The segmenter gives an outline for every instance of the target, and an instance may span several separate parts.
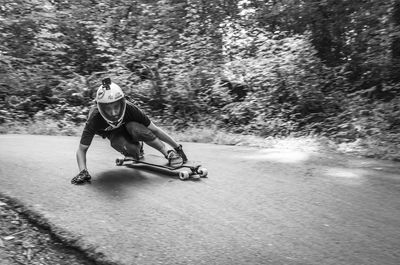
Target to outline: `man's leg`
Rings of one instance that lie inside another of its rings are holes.
[[[139,159],[140,150],[140,146],[139,142],[132,141],[132,139],[130,139],[130,135],[122,128],[114,131],[110,134],[109,138],[111,146],[117,151],[121,153],[125,156],[131,156],[135,158],[135,159]]]
[[[134,141],[138,141],[136,142],[142,141],[154,148],[160,152],[165,156],[169,155],[168,154],[168,151],[165,144],[152,133],[147,127],[142,124],[135,122],[129,122],[125,127],[130,136],[133,142]]]
[[[154,148],[164,155],[169,161],[169,165],[174,166],[178,166],[183,164],[183,158],[179,156],[176,152],[172,150],[168,150],[164,142],[157,138],[152,131],[142,124],[134,122],[129,122],[125,127],[127,132],[130,134],[131,138],[135,141],[142,141]]]
[[[157,138],[156,137],[153,141],[149,141],[145,143],[147,144],[161,152],[169,162],[169,166],[180,166],[185,162],[181,156],[175,151],[171,150],[167,150],[166,146],[162,141]]]

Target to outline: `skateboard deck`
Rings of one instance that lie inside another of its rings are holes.
[[[144,158],[137,160],[132,157],[116,158],[116,166],[124,166],[140,168],[140,166],[144,166],[152,168],[165,170],[173,174],[178,175],[179,179],[183,180],[192,179],[198,179],[207,177],[208,173],[207,169],[203,167],[195,162],[189,161],[181,165],[173,166],[169,165],[167,160],[163,157],[155,155],[149,154],[144,156]]]

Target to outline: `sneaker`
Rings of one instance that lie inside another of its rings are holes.
[[[179,154],[173,150],[168,150],[168,154],[166,158],[168,159],[168,162],[169,166],[174,167],[178,167],[182,165],[183,165],[183,160],[181,156],[179,156]]]
[[[144,158],[144,149],[143,145],[144,146],[143,142],[139,142],[140,147],[138,159],[140,160]]]
[[[140,160],[144,159],[144,155],[143,142],[139,142],[139,152],[132,153],[124,152],[120,152],[121,154],[125,156],[125,158],[135,160]]]

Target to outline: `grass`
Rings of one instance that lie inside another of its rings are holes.
[[[0,134],[22,134],[45,135],[55,135],[72,136],[76,136],[80,135],[83,129],[84,125],[76,125],[72,123],[69,123],[63,120],[57,121],[50,119],[46,119],[42,120],[33,121],[25,122],[11,122],[0,124]]]
[[[349,154],[367,157],[391,160],[400,161],[400,144],[394,141],[371,138],[361,139],[352,142],[342,143],[338,143],[326,137],[313,136],[301,137],[291,137],[277,138],[269,137],[265,138],[252,135],[244,135],[225,132],[217,128],[195,127],[188,128],[183,131],[177,131],[170,127],[165,127],[161,127],[172,136],[176,140],[180,142],[188,142],[209,143],[223,145],[227,145],[248,146],[262,148],[275,148],[296,150],[319,151],[332,151]],[[0,134],[26,134],[49,135],[80,136],[83,129],[83,124],[78,125],[64,120],[57,121],[49,119],[27,122],[12,122],[0,124]]]

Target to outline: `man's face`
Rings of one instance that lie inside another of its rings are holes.
[[[120,117],[121,109],[122,107],[120,102],[118,100],[117,102],[109,103],[111,104],[106,104],[103,108],[103,109],[108,118],[113,121],[117,121]]]

